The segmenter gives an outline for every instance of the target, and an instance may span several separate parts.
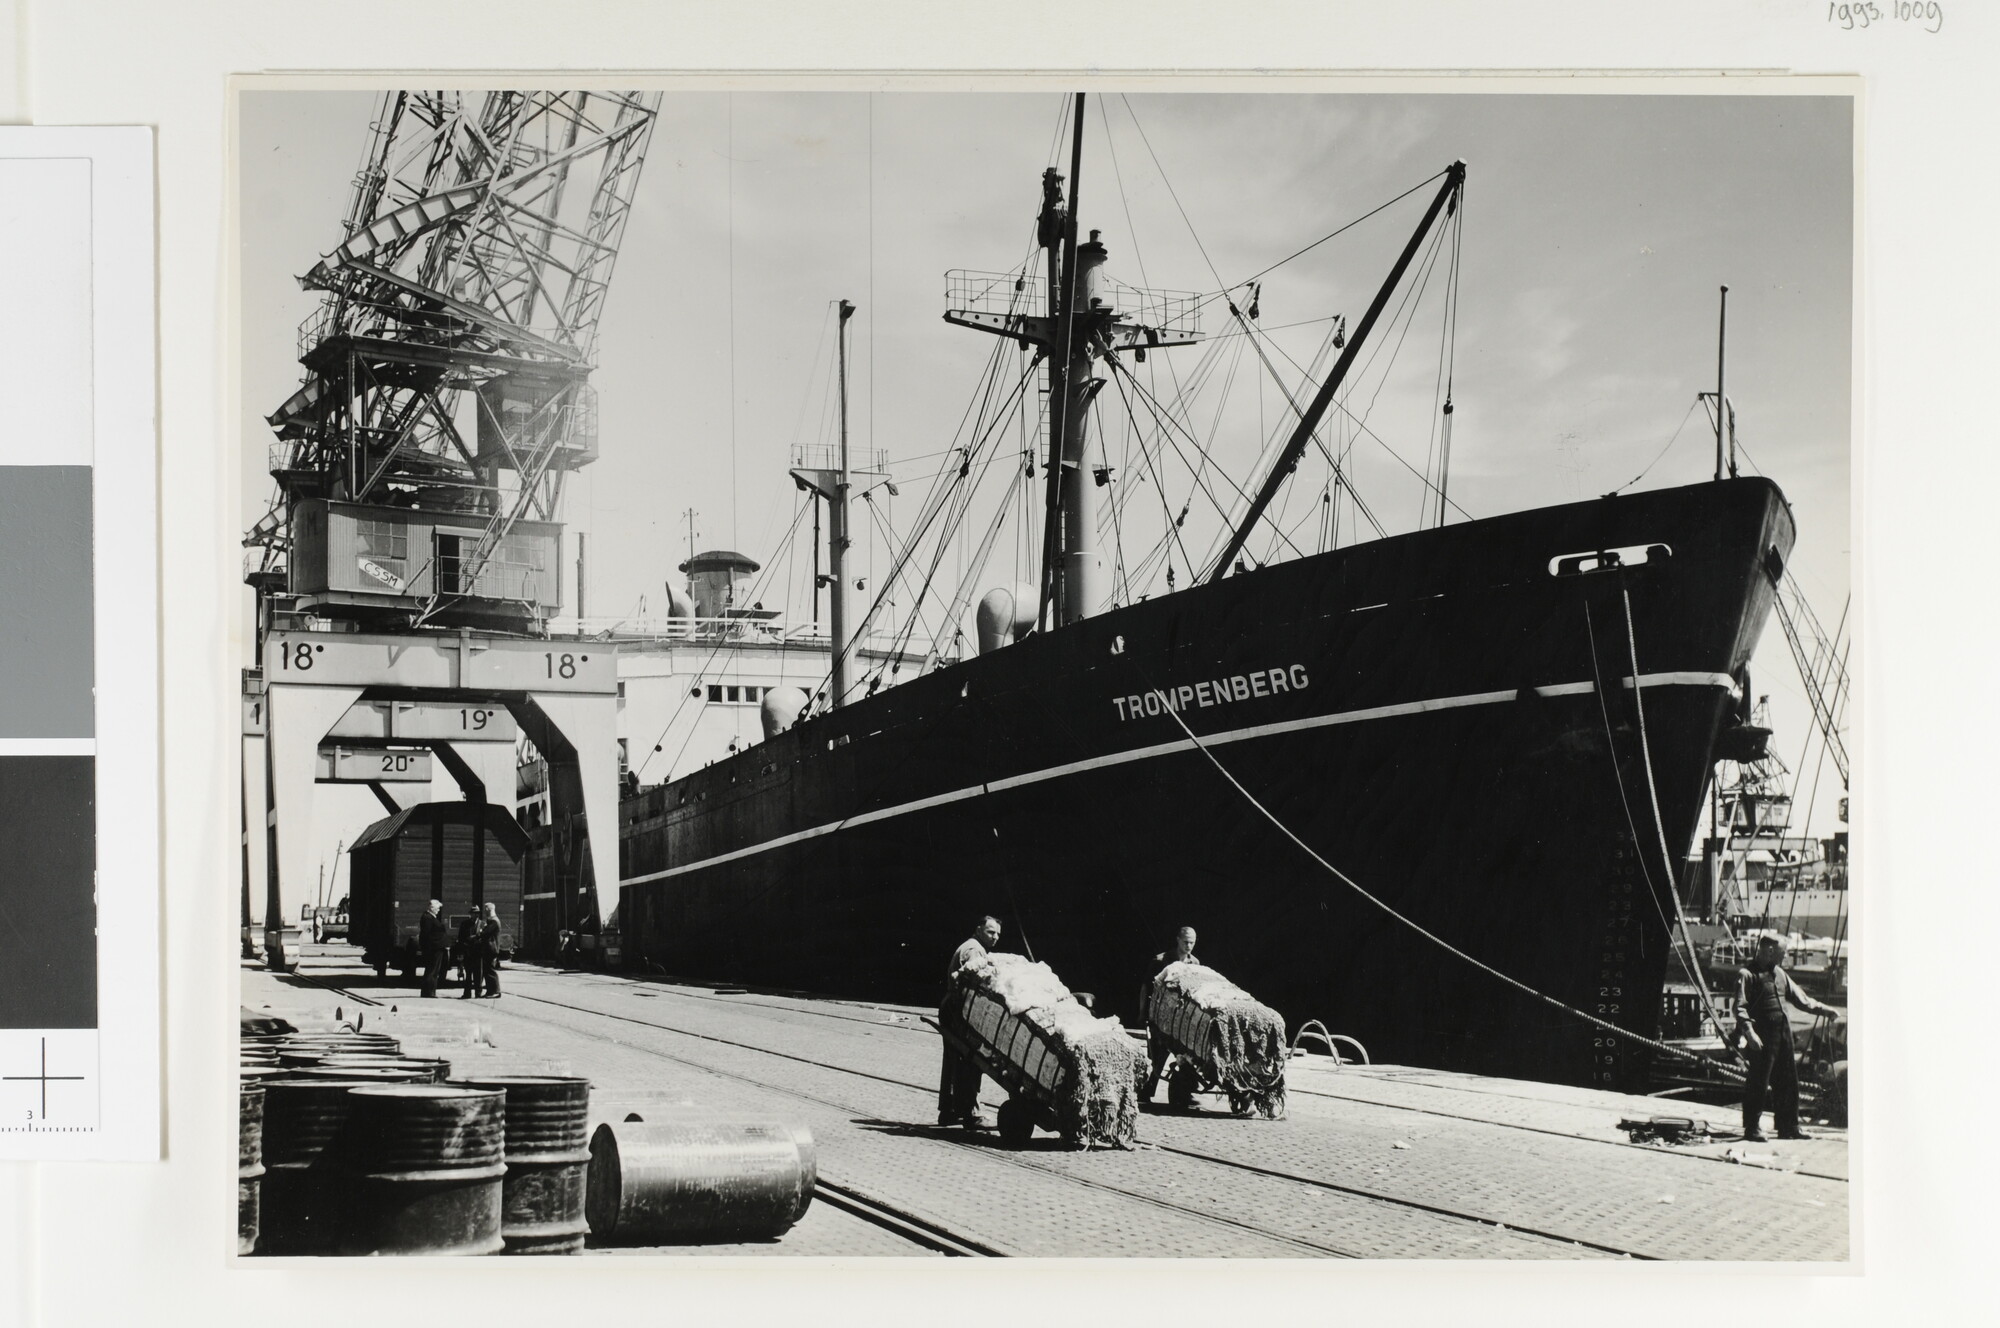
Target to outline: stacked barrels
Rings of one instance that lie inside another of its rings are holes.
[[[262,1141],[265,1088],[252,1077],[239,1081],[239,1175],[238,1179],[239,1223],[238,1254],[255,1253],[258,1244],[261,1218]]]
[[[810,1204],[816,1177],[816,1145],[805,1127],[776,1121],[727,1121],[682,1115],[646,1121],[635,1115],[590,1129],[590,1082],[568,1074],[451,1074],[446,1060],[404,1054],[397,1038],[342,1030],[243,1037],[239,1150],[239,1252],[273,1255],[581,1254],[586,1242],[632,1245],[777,1238],[799,1221]]]
[[[454,1081],[464,1087],[502,1091],[505,1096],[505,1177],[502,1188],[502,1234],[507,1255],[580,1254],[588,1229],[585,1217],[586,1169],[591,1157],[588,1146],[589,1081],[578,1077],[521,1075],[483,1077]]]
[[[277,1256],[337,1253],[348,1227],[352,1205],[348,1158],[352,1104],[348,1090],[369,1085],[364,1081],[297,1076],[265,1083],[263,1225],[258,1252]]]

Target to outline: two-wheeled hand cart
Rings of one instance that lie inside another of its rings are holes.
[[[1069,1137],[1057,1108],[1068,1086],[1070,1070],[1049,1039],[1026,1020],[1010,1013],[1002,1000],[974,988],[956,989],[941,1008],[936,1027],[949,1047],[971,1059],[1010,1095],[999,1109],[997,1124],[1001,1139],[1014,1148],[1026,1145],[1037,1126]]]
[[[1169,1106],[1178,1112],[1193,1110],[1197,1092],[1225,1094],[1232,1114],[1243,1118],[1260,1111],[1269,1119],[1282,1119],[1286,1111],[1285,1055],[1277,1056],[1268,1067],[1231,1062],[1219,1052],[1215,1015],[1174,989],[1155,982],[1150,990],[1147,1003],[1149,1057],[1157,1068],[1164,1062]]]

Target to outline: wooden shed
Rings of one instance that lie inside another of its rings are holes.
[[[364,947],[364,959],[382,973],[392,965],[406,974],[416,968],[419,921],[430,898],[440,899],[451,936],[456,939],[461,922],[478,904],[494,903],[501,923],[500,953],[511,956],[522,930],[523,860],[529,840],[510,812],[499,804],[455,801],[418,804],[369,825],[350,848],[350,942]]]

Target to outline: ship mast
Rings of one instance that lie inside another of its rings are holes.
[[[1090,405],[1107,381],[1095,375],[1095,360],[1128,350],[1142,360],[1147,350],[1190,344],[1199,339],[1191,301],[1113,286],[1103,269],[1109,255],[1096,230],[1078,244],[1077,205],[1085,94],[1075,94],[1068,201],[1063,198],[1063,177],[1053,168],[1044,171],[1037,240],[1044,252],[1045,314],[1019,310],[1021,282],[978,274],[955,273],[947,322],[1006,337],[1037,349],[1046,359],[1050,416],[1043,544],[1036,621],[1042,628],[1076,622],[1110,608],[1111,589],[1098,539],[1098,477],[1087,463]],[[981,308],[991,292],[1006,292],[1004,310]],[[1120,310],[1120,294],[1138,302],[1137,313]]]
[[[845,703],[851,664],[847,635],[848,583],[844,568],[845,556],[851,542],[848,527],[851,478],[848,423],[847,325],[856,308],[844,298],[838,304],[837,342],[838,346],[839,468],[829,499],[830,522],[829,545],[831,660],[829,705],[837,707]]]
[[[815,529],[818,525],[818,502],[823,499],[827,512],[827,575],[821,578],[815,566],[815,607],[820,583],[828,587],[831,665],[827,687],[827,705],[835,708],[845,703],[850,686],[853,654],[849,621],[849,581],[845,571],[845,557],[851,545],[849,500],[856,476],[877,477],[883,474],[880,451],[865,450],[858,470],[850,450],[848,424],[847,325],[857,308],[844,298],[837,304],[838,322],[837,340],[838,442],[832,450],[820,445],[796,451],[791,474],[799,489],[815,496]]]
[[[1076,335],[1076,209],[1079,193],[1085,94],[1075,94],[1068,208],[1061,205],[1061,181],[1052,170],[1044,172],[1044,195],[1039,227],[1047,258],[1049,311],[1060,327],[1059,353],[1049,361],[1050,434],[1043,553],[1037,608],[1037,623],[1044,626],[1074,620],[1064,606],[1091,603],[1080,587],[1069,585],[1070,557],[1058,557],[1058,536],[1069,549],[1076,546],[1067,538],[1075,521],[1071,476],[1081,473],[1081,438],[1072,457],[1072,433],[1080,434],[1088,413],[1073,399],[1072,390],[1090,379],[1088,336],[1080,346]],[[1071,507],[1071,521],[1062,520],[1064,507]]]

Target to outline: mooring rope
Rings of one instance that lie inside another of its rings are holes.
[[[1462,950],[1405,915],[1369,891],[1325,859],[1251,793],[1186,724],[1176,709],[1165,709],[1198,751],[1208,760],[1245,801],[1332,876],[1387,915],[1450,954],[1524,994],[1609,1033],[1669,1055],[1696,1062],[1738,1081],[1747,1079],[1742,1072],[1698,1053],[1644,1036],[1579,1009],[1542,992]]]
[[[1643,706],[1641,677],[1636,652],[1636,640],[1629,588],[1620,583],[1631,665],[1635,713],[1640,740],[1641,758],[1645,771],[1650,804],[1666,875],[1667,892],[1671,900],[1685,950],[1684,968],[1692,977],[1702,997],[1707,1018],[1715,1020],[1719,1033],[1720,1021],[1694,945],[1673,871],[1673,858],[1668,845],[1658,798]]]

